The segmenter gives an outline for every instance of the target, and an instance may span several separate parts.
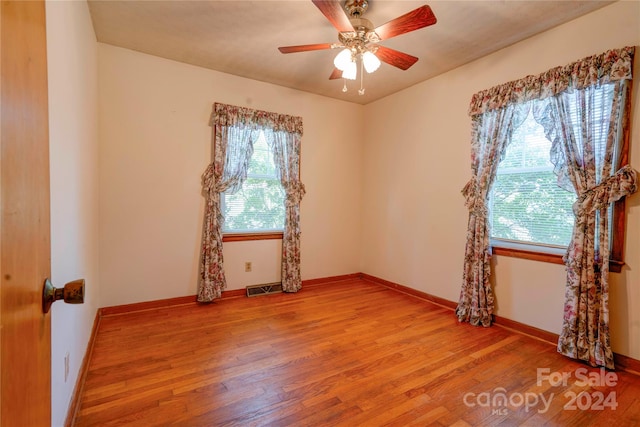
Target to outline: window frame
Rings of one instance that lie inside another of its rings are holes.
[[[283,236],[283,230],[278,232],[233,232],[223,233],[222,240],[224,242],[254,241],[261,240],[282,240]]]
[[[624,242],[626,231],[626,196],[612,204],[610,243],[609,272],[621,273],[624,264]],[[490,249],[493,255],[511,257],[564,265],[563,256],[567,249],[561,249],[562,253],[551,250],[536,250],[535,246],[524,243],[506,242],[490,239]],[[633,91],[633,82],[629,81],[625,98],[625,105],[621,128],[622,138],[619,159],[617,169],[629,164],[629,146],[631,115],[631,98]]]

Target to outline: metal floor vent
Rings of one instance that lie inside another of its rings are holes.
[[[250,297],[269,294],[280,293],[282,292],[282,283],[272,283],[270,284],[254,285],[246,287],[246,291],[247,297]]]

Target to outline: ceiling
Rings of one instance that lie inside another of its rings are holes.
[[[365,15],[376,27],[425,4],[430,6],[438,20],[436,24],[381,42],[385,46],[420,58],[417,63],[405,71],[384,63],[375,73],[365,74],[364,83],[366,91],[362,96],[358,94],[359,80],[348,82],[348,92],[342,93],[343,79],[329,80],[337,50],[324,50],[287,54],[280,53],[277,48],[281,46],[337,42],[337,31],[310,0],[260,1],[150,1],[88,0],[97,41],[222,72],[360,104],[366,104],[416,84],[606,5],[613,1],[527,1],[505,0],[477,1],[409,1],[371,0]]]

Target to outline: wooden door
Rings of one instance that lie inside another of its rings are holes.
[[[1,1],[0,6],[0,299],[0,366],[0,398],[1,402],[0,424],[7,427],[18,426],[49,426],[51,422],[51,393],[50,316],[42,313],[41,295],[44,281],[50,274],[49,164],[48,141],[48,101],[46,51],[45,8],[43,1]]]

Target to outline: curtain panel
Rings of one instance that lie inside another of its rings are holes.
[[[613,354],[610,343],[608,298],[609,292],[608,280],[610,251],[610,233],[608,209],[611,203],[637,191],[637,174],[628,164],[617,170],[617,153],[623,130],[620,126],[630,86],[628,80],[620,80],[605,87],[601,85],[579,90],[565,92],[540,103],[535,119],[544,126],[546,137],[552,142],[551,160],[554,165],[559,185],[575,192],[579,196],[573,207],[575,221],[572,238],[564,258],[567,272],[563,325],[558,344],[558,351],[570,357],[585,361],[591,365],[614,369]],[[608,109],[608,115],[599,113]]]
[[[267,139],[273,148],[274,162],[279,173],[282,186],[285,191],[285,221],[282,244],[282,267],[281,272],[283,292],[297,292],[302,286],[300,267],[300,202],[305,193],[305,188],[300,180],[299,171],[300,147],[301,138],[300,134],[281,131],[273,132],[273,137]]]
[[[456,312],[459,321],[465,321],[477,326],[481,325],[486,327],[491,325],[494,306],[494,298],[490,280],[490,231],[488,213],[488,200],[491,186],[495,179],[498,166],[513,132],[527,118],[528,110],[526,106],[511,105],[504,108],[490,111],[472,118],[472,177],[462,191],[469,215],[463,274],[463,283]]]
[[[466,206],[470,209],[461,294],[456,313],[459,320],[486,326],[490,324],[494,300],[489,280],[490,232],[486,216],[486,200],[495,176],[495,171],[510,137],[511,125],[517,126],[519,115],[500,125],[508,128],[486,135],[478,130],[479,124],[496,114],[509,117],[508,111],[534,108],[534,117],[543,127],[552,147],[550,155],[560,186],[575,192],[579,196],[573,208],[576,218],[572,239],[564,258],[567,269],[563,330],[557,347],[560,353],[597,365],[613,368],[613,354],[610,347],[608,320],[608,286],[609,230],[607,210],[611,203],[636,191],[637,172],[627,165],[620,168],[617,156],[623,132],[621,128],[632,75],[634,47],[625,47],[589,57],[564,66],[554,68],[537,76],[529,76],[473,94],[469,109],[472,120],[472,178],[462,191]],[[602,117],[596,115],[594,105],[599,102],[610,113],[602,125]],[[613,88],[611,97],[598,92],[604,87]],[[486,165],[492,162],[496,164],[493,170]]]
[[[224,219],[221,210],[221,193],[227,191],[234,193],[240,189],[247,175],[248,166],[253,150],[253,143],[254,131],[251,126],[242,124],[237,126],[216,126],[214,138],[214,158],[212,162],[207,168],[203,176],[203,191],[206,198],[201,253],[200,280],[197,301],[202,302],[209,302],[216,298],[220,298],[222,290],[226,289],[226,279],[223,266],[222,237],[222,226]]]
[[[219,297],[226,286],[222,248],[222,226],[224,219],[221,210],[221,193],[226,192],[232,194],[238,191],[246,178],[248,167],[253,151],[253,145],[259,131],[264,131],[266,135],[279,135],[269,138],[275,153],[279,145],[287,145],[287,140],[292,139],[291,147],[278,149],[287,155],[280,159],[274,154],[276,166],[280,172],[281,181],[287,195],[287,218],[289,214],[289,203],[292,207],[294,220],[285,221],[284,237],[289,240],[283,239],[283,291],[287,281],[287,291],[294,292],[301,288],[300,270],[299,211],[300,200],[304,194],[304,187],[299,178],[299,167],[300,143],[303,130],[301,117],[291,116],[219,103],[215,102],[209,123],[214,128],[213,160],[202,176],[203,190],[206,200],[200,262],[200,277],[197,300],[201,302],[209,302]],[[282,169],[287,171],[283,177]]]

